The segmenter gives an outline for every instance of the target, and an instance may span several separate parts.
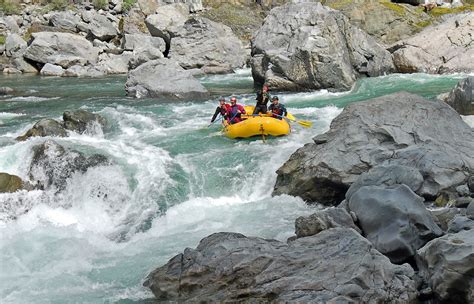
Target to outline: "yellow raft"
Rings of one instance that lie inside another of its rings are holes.
[[[253,116],[241,115],[244,120],[236,124],[231,125],[224,121],[224,127],[223,132],[227,137],[232,138],[247,138],[255,136],[279,136],[288,135],[291,131],[290,125],[288,123],[285,119],[280,120],[269,116]],[[246,114],[252,114],[254,107],[252,106],[245,106]]]

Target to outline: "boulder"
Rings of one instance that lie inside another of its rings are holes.
[[[105,75],[107,71],[97,69],[96,67],[86,66],[76,65],[74,65],[70,67],[65,71],[64,76],[71,77],[100,77]]]
[[[349,20],[340,12],[313,2],[304,2],[300,3],[290,3],[273,9],[267,17],[263,25],[252,40],[252,74],[255,82],[259,84],[268,83],[273,90],[314,90],[318,89],[349,90],[358,78],[364,76],[379,76],[393,71],[393,65],[390,53],[377,44],[373,38],[350,24]]]
[[[66,137],[67,134],[64,128],[60,123],[55,120],[51,119],[43,119],[39,121],[30,129],[23,135],[16,138],[16,140],[21,141],[27,140],[28,138],[38,136],[43,137],[47,136],[60,137]]]
[[[241,42],[228,26],[215,22],[203,17],[194,17],[187,20],[184,24],[182,29],[171,41],[171,47],[168,54],[169,57],[177,61],[183,68],[187,69],[200,68],[205,72],[211,74],[232,72],[236,68],[240,68],[244,66],[246,62],[247,53]]]
[[[315,137],[315,143],[310,143],[296,151],[284,165],[279,169],[274,194],[278,195],[284,193],[300,197],[309,202],[316,202],[332,205],[339,204],[344,198],[346,192],[360,175],[379,165],[394,165],[415,168],[423,177],[423,183],[415,193],[433,201],[443,190],[454,191],[458,185],[465,184],[474,171],[474,129],[470,128],[454,110],[443,102],[430,101],[412,94],[401,92],[361,102],[353,103],[345,107],[342,113],[332,121],[329,131],[322,136]],[[390,183],[403,181],[403,172],[399,172],[388,179]],[[415,189],[417,176],[409,173],[410,181],[404,181]],[[380,180],[385,183],[382,175]]]
[[[295,233],[297,238],[305,237],[314,235],[331,228],[341,227],[352,228],[360,233],[359,228],[355,225],[351,216],[345,209],[339,208],[329,208],[324,210],[316,212],[311,215],[307,216],[303,216],[296,219],[295,224]]]
[[[129,69],[129,63],[133,56],[133,52],[124,52],[118,55],[105,53],[100,55],[98,64],[94,67],[98,69],[98,70],[102,71],[106,74],[126,74]]]
[[[44,76],[63,76],[63,75],[65,72],[65,70],[60,66],[48,63],[44,65],[40,72],[41,75]]]
[[[11,175],[7,173],[4,173],[0,172],[0,193],[10,193],[18,191],[24,189],[25,184],[21,178],[15,175]]]
[[[416,260],[421,275],[425,280],[433,291],[435,295],[436,299],[439,303],[474,303],[474,234],[470,230],[461,232],[454,234],[449,234],[437,239],[433,240],[419,250]]]
[[[367,239],[372,242],[377,250],[389,257],[393,263],[401,263],[406,261],[414,256],[417,250],[431,240],[442,235],[442,231],[435,223],[433,217],[423,204],[423,199],[415,194],[410,188],[405,185],[400,185],[393,188],[388,188],[376,186],[368,186],[362,187],[354,193],[348,201],[349,210],[355,213],[358,219],[358,223]]]
[[[83,37],[78,35],[66,33],[52,32],[41,32],[32,34],[34,39],[31,44],[27,47],[24,57],[35,62],[56,64],[64,68],[67,68],[74,65],[84,65],[88,63],[96,63],[98,56],[98,50],[93,47],[92,43],[87,40]]]
[[[158,6],[158,1],[154,0],[137,0],[140,9],[146,16],[152,14],[157,10]]]
[[[88,31],[89,36],[103,41],[107,41],[113,38],[118,35],[118,31],[116,27],[107,17],[100,14],[92,10],[93,11],[86,11],[82,13],[82,19],[89,24],[88,25],[89,33]]]
[[[17,34],[11,34],[7,36],[5,43],[5,49],[6,55],[10,57],[21,50],[26,48],[27,47],[27,43],[26,42],[22,37]]]
[[[74,32],[78,32],[78,25],[82,25],[82,28],[84,25],[81,18],[72,11],[65,11],[63,12],[56,12],[52,14],[49,20],[50,25],[60,29],[67,30]]]
[[[455,109],[459,114],[464,115],[474,115],[474,76],[470,76],[460,81],[456,86],[450,93],[446,101],[449,105]]]
[[[34,66],[28,62],[21,56],[22,57],[17,57],[12,59],[12,63],[15,68],[19,70],[23,73],[37,73],[38,71],[35,66]]]
[[[407,265],[392,265],[389,260],[374,249],[371,244],[354,230],[345,228],[333,228],[312,236],[301,238],[287,244],[278,241],[247,237],[236,233],[217,233],[204,238],[195,249],[188,248],[173,258],[165,265],[153,271],[147,278],[144,285],[152,290],[158,301],[190,303],[203,302],[220,303],[224,302],[247,303],[368,303],[414,303],[417,295],[413,269]]]
[[[155,37],[143,34],[125,34],[123,39],[122,48],[127,51],[132,51],[143,48],[146,49],[153,48],[158,50],[163,53],[166,49],[166,45],[163,39],[159,37]]]
[[[170,99],[200,99],[208,97],[209,93],[190,73],[186,71],[176,62],[170,59],[165,58],[154,60],[141,65],[135,69],[129,72],[125,86],[128,96],[132,96],[138,98],[148,97]]]
[[[145,23],[151,35],[157,37],[164,39],[167,46],[166,53],[169,49],[171,38],[175,37],[179,31],[181,31],[184,24],[189,16],[189,12],[186,6],[181,4],[170,4],[161,6],[157,9],[155,14],[151,15],[146,18]]]
[[[398,42],[393,46],[389,48],[392,53],[395,66],[397,71],[401,73],[414,73],[419,72],[437,74],[461,72],[462,73],[471,73],[474,69],[474,47],[471,36],[474,31],[474,12],[467,13],[453,16],[442,23],[438,25],[427,28],[418,34],[408,39]]]
[[[159,49],[155,48],[148,48],[140,47],[135,49],[132,53],[132,55],[129,61],[129,70],[132,70],[145,63],[155,60],[164,58],[163,54]]]
[[[448,228],[447,233],[457,233],[466,230],[474,230],[474,220],[471,219],[465,216],[460,215],[456,215],[448,224]]]
[[[445,207],[447,208],[439,208],[431,210],[430,211],[431,213],[434,217],[435,222],[443,231],[447,231],[448,229],[449,222],[455,217],[460,214],[460,212],[458,208],[451,208]]]
[[[100,115],[96,114],[83,110],[78,110],[76,111],[67,111],[63,113],[64,127],[68,130],[70,130],[81,134],[85,132],[89,129],[95,128],[93,126],[98,126],[102,129],[106,128],[107,123],[106,119]]]
[[[466,214],[469,218],[474,219],[474,202],[471,202],[467,208],[466,213]]]
[[[414,192],[418,191],[422,186],[424,179],[418,169],[410,167],[397,165],[378,165],[366,172],[360,175],[360,176],[350,187],[346,193],[345,198],[350,199],[352,195],[362,187],[367,186],[384,186],[389,187],[403,184],[409,187]]]
[[[11,94],[16,91],[12,88],[8,87],[0,87],[0,96],[3,95],[9,95]]]
[[[82,153],[74,150],[67,149],[52,140],[48,140],[42,144],[33,147],[33,158],[29,167],[29,176],[30,180],[35,182],[37,186],[43,189],[55,188],[58,192],[66,188],[67,179],[76,173],[85,173],[90,167],[103,166],[111,164],[105,156],[98,154],[87,157]]]

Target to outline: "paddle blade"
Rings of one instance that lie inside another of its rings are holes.
[[[291,113],[287,113],[287,116],[286,116],[289,120],[294,121],[296,121],[296,119]]]
[[[306,128],[308,128],[312,127],[313,123],[309,121],[297,121],[297,123]]]

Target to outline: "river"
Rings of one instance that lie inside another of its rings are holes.
[[[270,139],[233,140],[223,137],[217,124],[207,126],[217,104],[217,98],[204,102],[158,102],[152,99],[138,100],[124,96],[125,77],[110,77],[98,79],[78,78],[48,78],[36,76],[0,76],[0,85],[14,88],[20,95],[0,97],[0,170],[27,179],[33,146],[43,142],[45,138],[34,138],[24,142],[16,142],[14,138],[22,134],[41,118],[54,118],[60,120],[64,111],[82,109],[98,113],[109,121],[105,130],[92,130],[87,134],[55,139],[59,144],[88,154],[101,153],[113,162],[112,166],[92,168],[69,179],[65,190],[61,192],[39,190],[0,195],[0,303],[144,303],[154,296],[141,285],[147,273],[187,247],[195,247],[202,237],[217,231],[239,232],[247,235],[284,240],[293,234],[295,218],[311,213],[315,207],[309,207],[299,198],[288,196],[271,197],[277,170],[296,149],[311,141],[314,136],[328,130],[331,122],[347,104],[403,90],[422,95],[431,99],[451,89],[464,75],[435,76],[417,75],[394,75],[359,80],[351,92],[333,93],[322,91],[303,93],[279,94],[280,100],[297,119],[313,121],[313,128],[306,128],[294,123],[290,136]],[[252,105],[254,100],[250,70],[242,70],[234,74],[203,77],[201,81],[215,97],[236,95],[242,103]]]

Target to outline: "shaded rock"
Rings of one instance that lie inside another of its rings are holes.
[[[33,147],[33,157],[29,169],[29,178],[42,188],[47,189],[52,187],[59,191],[66,187],[67,179],[76,173],[82,173],[86,172],[88,168],[92,167],[109,165],[110,163],[105,156],[98,154],[87,157],[80,152],[73,150],[67,149],[53,141],[49,140],[42,144]]]
[[[5,43],[5,51],[7,56],[13,56],[14,54],[27,47],[27,44],[22,37],[17,34],[11,34],[7,36]]]
[[[310,237],[300,238],[288,244],[273,240],[250,238],[234,233],[217,233],[204,238],[195,250],[188,248],[181,254],[174,257],[165,265],[157,269],[150,274],[144,284],[151,289],[158,300],[192,303],[201,301],[214,302],[230,302],[335,303],[344,300],[348,302],[382,302],[405,303],[414,301],[417,294],[415,284],[413,280],[414,272],[408,265],[394,265],[385,257],[375,250],[369,242],[352,229],[342,228],[333,228]]]
[[[352,228],[360,233],[359,229],[354,223],[351,216],[345,209],[339,208],[330,208],[320,211],[316,212],[309,216],[305,216],[297,218],[295,222],[295,233],[298,238],[310,236],[317,234],[324,230],[339,227]]]
[[[8,95],[14,92],[15,90],[9,87],[0,87],[0,95]]]
[[[188,69],[199,68],[209,74],[224,73],[232,72],[236,68],[240,68],[245,65],[247,53],[242,44],[229,27],[202,17],[194,17],[185,22],[182,29],[172,40],[168,56],[178,62],[183,68]]]
[[[85,26],[82,21],[82,19],[71,11],[66,11],[64,12],[56,12],[51,16],[49,21],[50,25],[60,29],[76,32],[78,31],[78,25],[82,26],[83,27]]]
[[[393,64],[390,54],[376,43],[374,39],[350,24],[349,20],[342,13],[323,6],[319,3],[307,2],[301,3],[287,4],[273,9],[267,17],[263,25],[255,35],[252,41],[252,58],[251,62],[254,81],[259,84],[268,83],[271,88],[279,90],[310,90],[326,88],[336,90],[349,90],[359,76],[378,76],[393,71]]]
[[[474,233],[471,231],[463,231],[455,234],[450,234],[434,240],[430,242],[424,247],[419,250],[416,260],[420,273],[428,283],[440,303],[474,303]]]
[[[89,33],[88,31],[89,36],[96,38],[100,40],[107,41],[117,36],[118,32],[117,28],[114,25],[107,17],[100,14],[94,11],[86,11],[82,13],[82,19],[88,23]]]
[[[68,136],[64,128],[60,123],[55,120],[51,119],[43,119],[39,121],[30,129],[23,135],[16,138],[16,140],[21,141],[27,140],[28,138],[38,136],[43,137],[48,136],[59,137],[63,137]]]
[[[467,208],[466,213],[466,214],[469,218],[474,219],[474,202],[471,202]]]
[[[171,99],[201,99],[209,96],[208,91],[193,76],[178,65],[175,61],[165,58],[148,62],[129,72],[125,87],[128,96],[139,98],[147,97]]]
[[[474,175],[473,176],[469,176],[471,177],[468,179],[468,187],[473,194],[474,192]]]
[[[448,223],[448,228],[447,232],[450,233],[457,233],[466,230],[473,230],[474,228],[474,220],[471,219],[465,216],[457,215]]]
[[[390,48],[397,71],[403,73],[413,73],[417,72],[432,73],[447,73],[462,72],[469,73],[474,70],[474,48],[471,35],[474,30],[474,12],[467,12],[469,13],[454,16],[448,19],[439,25],[427,28],[418,34],[408,39],[400,41]]]
[[[25,184],[21,178],[15,175],[11,175],[7,173],[4,173],[0,172],[0,193],[10,193],[15,192],[21,190],[25,188]]]
[[[44,65],[40,72],[41,75],[44,76],[63,76],[63,75],[65,71],[61,66],[55,65],[48,63]]]
[[[296,151],[284,165],[279,169],[274,194],[278,195],[284,193],[301,197],[307,201],[334,205],[342,201],[347,190],[357,179],[363,173],[378,165],[398,165],[417,169],[423,177],[423,184],[415,193],[426,198],[435,199],[443,189],[454,191],[455,186],[465,184],[474,171],[474,130],[470,128],[452,108],[442,102],[433,102],[412,94],[402,92],[347,105],[341,114],[332,121],[330,130],[326,133],[327,142],[319,144],[308,144]]]
[[[468,197],[460,197],[455,199],[454,207],[459,208],[467,208],[471,202],[474,202],[474,198]]]
[[[418,191],[421,187],[423,183],[423,177],[419,171],[415,168],[405,166],[393,165],[380,165],[371,169],[367,172],[360,175],[360,176],[350,187],[345,196],[347,200],[362,187],[367,186],[386,186],[388,187],[403,184],[409,187],[414,192]]]
[[[450,93],[446,101],[449,105],[455,109],[459,114],[464,115],[474,115],[474,75],[464,79],[459,82],[456,86]]]
[[[447,231],[448,229],[448,225],[451,220],[454,219],[455,216],[460,214],[460,211],[456,208],[439,208],[441,209],[430,210],[431,213],[434,217],[435,222],[443,231]]]
[[[392,189],[388,189],[376,186],[370,186],[362,187],[352,195],[348,202],[349,209],[357,215],[358,223],[368,240],[372,242],[377,250],[389,257],[392,262],[397,263],[404,262],[415,255],[416,251],[429,241],[442,235],[442,231],[435,223],[431,214],[425,207],[423,203],[423,199],[415,194],[410,188],[405,185],[399,185]]]
[[[135,49],[132,54],[132,56],[129,61],[129,70],[132,70],[143,64],[148,62],[151,61],[164,58],[163,54],[159,49],[155,48],[144,48],[140,47],[140,48]]]
[[[78,35],[66,33],[40,32],[32,34],[34,39],[31,44],[27,47],[24,57],[33,61],[43,63],[51,63],[66,68],[76,65],[84,65],[88,63],[93,63],[97,62],[98,52],[92,45],[93,44],[83,37]]]
[[[34,66],[26,61],[23,57],[16,57],[18,58],[13,58],[12,63],[16,69],[20,70],[23,73],[38,73],[38,71],[35,66]]]
[[[104,129],[107,123],[106,119],[100,115],[96,114],[83,110],[79,110],[75,111],[67,111],[63,113],[64,127],[69,130],[74,131],[78,133],[83,133],[89,129],[93,129],[97,125],[102,129]]]

